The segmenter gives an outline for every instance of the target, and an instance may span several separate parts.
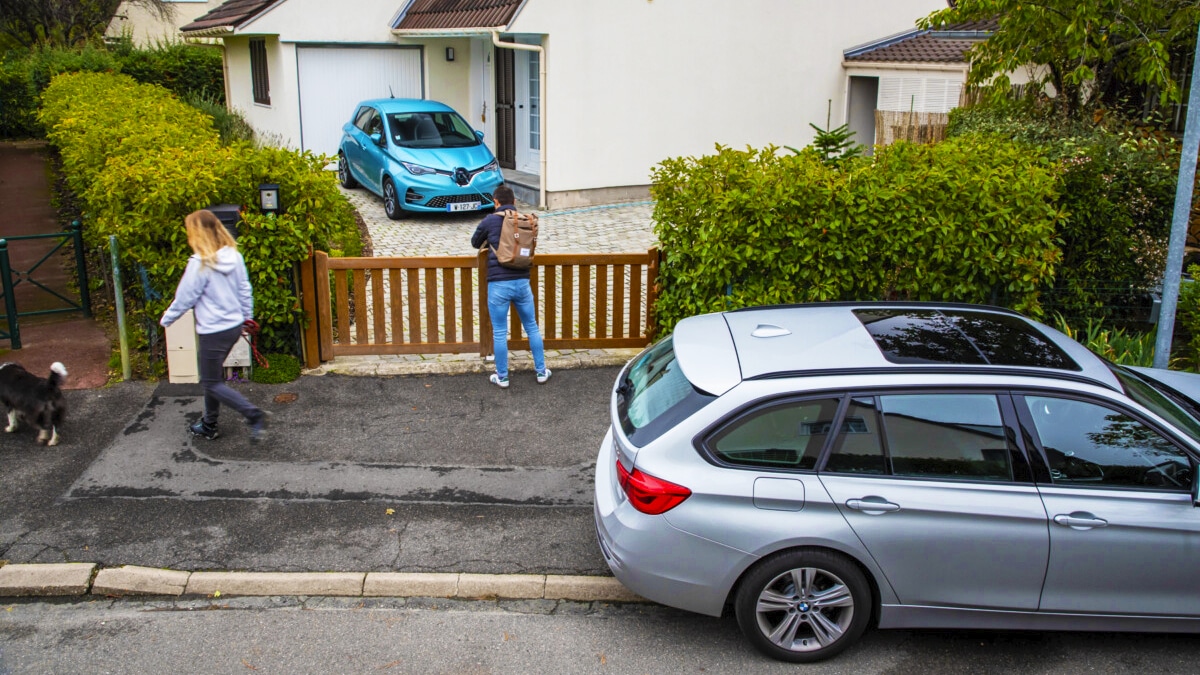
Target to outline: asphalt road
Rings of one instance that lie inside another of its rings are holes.
[[[70,408],[59,447],[36,446],[32,430],[0,436],[0,557],[11,562],[96,562],[106,566],[129,564],[186,570],[229,569],[257,571],[430,571],[498,573],[608,574],[595,542],[590,498],[591,466],[607,424],[607,401],[616,368],[556,371],[552,381],[539,387],[530,373],[517,373],[509,390],[499,390],[480,375],[410,377],[305,377],[287,385],[238,384],[247,397],[274,413],[271,438],[253,446],[234,414],[221,417],[222,437],[213,442],[190,438],[183,429],[203,408],[198,386],[127,383],[106,389],[67,392]]]
[[[648,605],[600,605],[541,601],[511,602],[458,602],[439,599],[353,599],[233,598],[221,601],[162,601],[16,602],[0,605],[0,674],[120,673],[124,674],[193,673],[468,673],[620,673],[767,673],[923,675],[927,673],[1047,674],[1194,673],[1200,653],[1200,636],[904,631],[870,631],[860,644],[831,661],[804,666],[775,662],[758,655],[742,640],[732,619],[715,619]]]

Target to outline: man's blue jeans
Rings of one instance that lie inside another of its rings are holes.
[[[510,302],[514,304],[524,330],[528,337],[536,371],[540,373],[545,372],[545,363],[543,339],[536,320],[535,304],[529,280],[525,279],[512,280],[488,283],[488,307],[493,329],[493,342],[496,372],[501,379],[508,377],[508,348],[507,344],[509,307]]]

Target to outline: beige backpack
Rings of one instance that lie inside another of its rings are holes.
[[[505,211],[498,246],[491,248],[499,264],[509,269],[527,270],[531,267],[537,243],[538,217],[535,213],[521,214],[514,209]]]

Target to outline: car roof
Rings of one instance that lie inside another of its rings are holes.
[[[383,114],[410,112],[454,112],[451,107],[441,102],[425,99],[399,98],[379,98],[362,101],[358,107],[369,106],[377,107]]]
[[[952,370],[962,372],[1013,372],[1088,381],[1120,391],[1120,385],[1105,361],[1059,331],[1002,308],[952,303],[820,303],[752,308],[686,318],[676,326],[673,339],[676,356],[686,377],[698,388],[718,396],[743,380],[848,372],[924,372]]]

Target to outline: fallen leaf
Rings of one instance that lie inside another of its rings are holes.
[[[389,663],[383,665],[377,668],[381,670],[390,668],[400,664],[402,660],[396,660]]]
[[[508,641],[512,638],[511,637],[505,630],[503,633],[503,641]]]
[[[221,592],[218,590],[216,590],[211,597],[216,598],[221,596]]]
[[[245,658],[241,659],[242,664],[248,669],[253,670],[257,670],[258,668],[248,662],[244,659]]]
[[[425,388],[431,388],[432,385],[430,384],[424,384]]]
[[[385,510],[386,515],[394,515],[395,511],[393,508],[389,508]]]
[[[606,657],[602,652],[599,656],[601,666],[606,664]]]

